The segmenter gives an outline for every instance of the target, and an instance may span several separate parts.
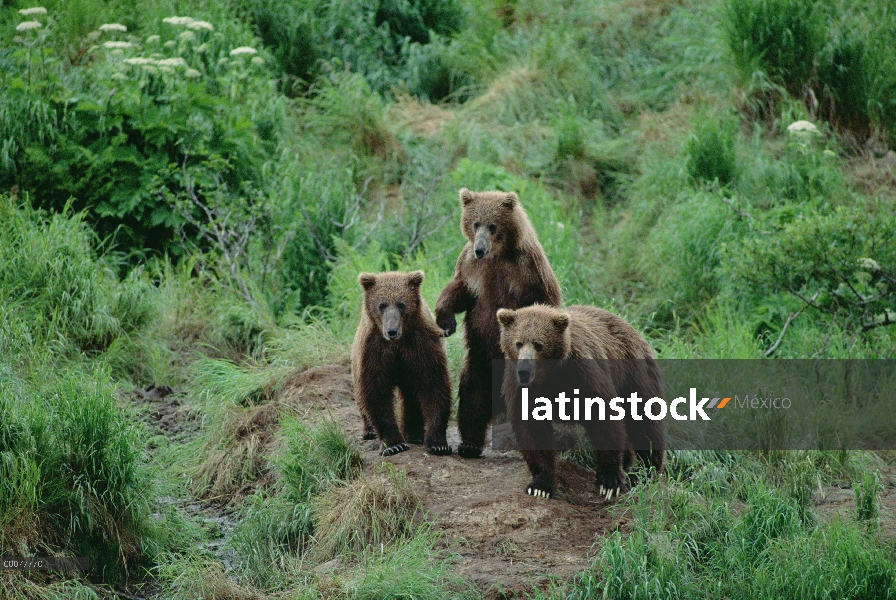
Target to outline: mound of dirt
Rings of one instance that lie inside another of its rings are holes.
[[[365,466],[363,477],[375,478],[380,465],[387,461],[406,470],[429,518],[461,558],[456,568],[476,583],[491,596],[514,596],[545,584],[549,577],[568,577],[587,568],[591,563],[597,544],[609,533],[624,525],[624,519],[614,518],[609,509],[614,505],[598,500],[592,471],[561,460],[558,471],[558,492],[552,501],[526,496],[524,490],[530,479],[527,467],[518,452],[497,452],[487,449],[481,458],[470,460],[458,456],[440,457],[427,455],[421,445],[389,458],[380,456],[380,441],[361,442],[362,421],[352,397],[350,372],[348,365],[325,365],[299,373],[287,382],[278,401],[289,405],[312,420],[329,416],[341,423],[348,436],[360,443]],[[449,428],[449,442],[456,449],[459,443],[456,425]]]

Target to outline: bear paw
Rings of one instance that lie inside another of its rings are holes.
[[[422,435],[417,436],[415,435],[410,435],[412,436],[407,436],[407,439],[408,443],[417,445],[421,445],[424,443],[424,439]]]
[[[386,448],[382,451],[382,456],[392,456],[410,449],[410,446],[406,443],[402,442]]]
[[[455,333],[457,326],[456,318],[453,314],[437,315],[437,325],[442,331],[444,337],[448,337]]]
[[[362,436],[362,440],[373,440],[377,438],[377,434],[373,428],[365,430]]]
[[[446,444],[444,445],[436,445],[427,447],[427,453],[434,455],[441,456],[452,455],[452,447]]]
[[[553,495],[552,491],[542,489],[533,483],[528,486],[526,490],[526,494],[533,496],[547,499],[551,499]]]
[[[610,501],[615,497],[619,497],[627,490],[622,475],[613,475],[598,477],[597,483],[599,496],[606,501]]]
[[[458,453],[461,457],[468,458],[477,458],[481,456],[482,452],[482,448],[476,445],[471,444],[467,443],[461,443],[458,448]]]

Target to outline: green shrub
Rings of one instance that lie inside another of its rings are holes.
[[[123,39],[98,38],[71,40],[86,50],[83,60],[70,61],[61,48],[53,46],[54,37],[67,35],[57,29],[51,16],[39,35],[27,32],[0,79],[7,92],[0,97],[0,138],[5,140],[0,158],[0,186],[7,190],[15,186],[32,193],[34,204],[60,211],[70,203],[77,211],[85,210],[101,237],[112,236],[128,251],[152,250],[180,254],[179,230],[183,225],[190,234],[193,223],[172,204],[170,196],[193,195],[200,203],[205,195],[225,189],[232,202],[239,204],[248,190],[260,187],[263,164],[278,143],[278,124],[283,120],[282,105],[267,91],[267,71],[244,55],[228,56],[232,47],[253,44],[249,36],[234,31],[231,40],[219,32],[189,30],[156,22],[152,31],[171,39],[150,43],[132,34]],[[193,167],[215,163],[214,186],[200,181]],[[205,216],[198,205],[188,203],[189,214],[201,221]],[[106,48],[114,43],[126,45],[122,48]],[[60,7],[61,12],[77,8]],[[224,30],[230,24],[216,24]]]
[[[818,310],[831,315],[852,328],[870,329],[896,321],[893,307],[896,302],[896,221],[891,210],[881,206],[868,209],[839,207],[828,214],[818,214],[797,219],[770,235],[753,238],[732,249],[730,266],[734,277],[754,290],[787,292]]]
[[[152,290],[135,275],[120,284],[109,259],[97,256],[93,247],[96,243],[96,237],[85,224],[83,214],[72,216],[70,212],[52,215],[14,204],[4,197],[0,197],[0,221],[5,231],[0,240],[0,301],[18,307],[13,316],[24,324],[37,341],[47,342],[57,337],[66,340],[78,351],[94,353],[103,351],[118,337],[135,333],[146,325],[152,314]]]
[[[735,143],[737,135],[736,123],[731,120],[719,119],[708,115],[701,119],[695,130],[688,139],[686,150],[688,157],[688,172],[693,180],[711,183],[717,181],[724,186],[730,183],[737,177],[738,167],[735,152]]]
[[[150,474],[142,462],[137,429],[119,407],[114,389],[105,373],[71,370],[47,385],[33,386],[4,377],[0,382],[0,465],[4,475],[0,482],[0,547],[26,548],[33,554],[60,551],[75,556],[87,556],[91,562],[91,572],[109,581],[116,581],[143,558],[151,499]]]
[[[865,42],[855,31],[845,31],[826,46],[819,56],[818,78],[821,91],[820,98],[829,121],[840,126],[851,130],[860,136],[867,137],[870,125],[870,98],[874,76],[872,72],[871,58]]]
[[[724,27],[729,47],[740,75],[745,82],[751,81],[757,72],[761,72],[775,83],[782,85],[795,95],[800,95],[813,74],[817,55],[824,43],[825,35],[823,15],[814,1],[792,0],[727,0],[724,13]]]

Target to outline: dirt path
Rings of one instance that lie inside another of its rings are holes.
[[[428,456],[419,445],[395,457],[384,458],[379,455],[379,441],[361,442],[366,476],[373,476],[380,463],[389,462],[405,468],[431,520],[461,557],[457,569],[492,595],[514,595],[544,584],[550,576],[566,578],[587,568],[591,563],[595,548],[594,544],[625,522],[613,517],[608,508],[613,505],[597,501],[592,472],[561,460],[558,495],[552,500],[536,499],[522,493],[529,480],[527,467],[518,452],[493,452],[488,449],[480,459],[470,460],[453,455],[449,457]],[[361,440],[362,422],[352,398],[349,368],[343,365],[324,365],[298,374],[286,384],[279,399],[312,419],[328,414],[340,422],[351,439]],[[456,426],[449,427],[449,441],[456,450],[459,441]]]

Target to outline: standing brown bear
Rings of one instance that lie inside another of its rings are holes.
[[[553,420],[536,420],[533,415],[523,422],[520,387],[528,387],[529,401],[542,397],[552,400],[561,392],[568,394],[595,394],[602,399],[627,398],[634,392],[644,401],[663,396],[662,376],[650,346],[634,328],[621,318],[605,310],[587,306],[573,306],[564,310],[536,304],[519,310],[498,310],[497,316],[501,326],[501,347],[507,359],[502,389],[506,408],[520,449],[534,478],[526,490],[528,494],[550,498],[554,492],[556,452],[553,435]],[[626,488],[624,473],[631,467],[633,449],[646,465],[654,467],[659,474],[663,471],[665,442],[663,421],[647,418],[643,413],[637,421],[627,409],[625,420],[597,420],[592,414],[592,420],[583,422],[597,461],[597,483],[600,492],[608,499]]]
[[[392,455],[409,449],[408,442],[417,444],[424,443],[429,454],[448,455],[453,451],[445,439],[451,404],[451,387],[446,356],[441,333],[419,291],[424,275],[421,270],[406,274],[395,272],[377,274],[361,273],[358,279],[364,291],[364,303],[361,321],[354,339],[351,360],[355,396],[365,424],[365,439],[373,439],[375,433],[385,444],[383,455]],[[403,428],[399,429],[394,412],[394,395],[396,388],[403,402]]]
[[[453,278],[441,293],[436,304],[436,322],[448,337],[456,330],[455,313],[466,312],[464,323],[467,353],[460,377],[458,420],[461,443],[457,451],[462,457],[475,458],[481,454],[492,411],[492,398],[500,394],[501,378],[492,379],[492,360],[504,358],[499,342],[500,332],[495,312],[501,308],[515,309],[538,303],[559,307],[562,299],[560,287],[534,230],[515,193],[495,192],[472,192],[464,188],[459,193],[462,207],[461,228],[468,241],[458,257]]]

